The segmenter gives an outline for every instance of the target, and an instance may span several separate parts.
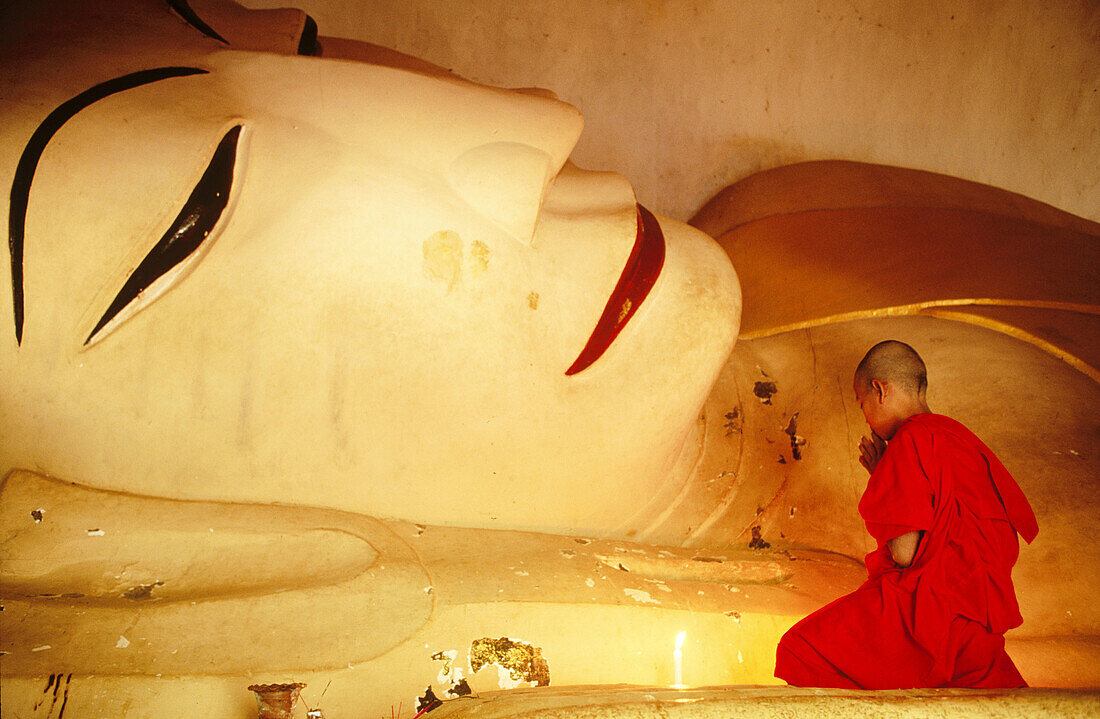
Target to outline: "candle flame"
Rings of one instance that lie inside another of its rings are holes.
[[[683,644],[686,637],[686,630],[680,632],[677,636],[675,646],[675,650],[680,650]]]

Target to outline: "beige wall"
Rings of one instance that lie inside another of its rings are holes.
[[[374,3],[357,0],[244,0],[251,7],[297,5],[313,15],[323,35],[355,37],[419,56],[480,82],[505,86],[544,86],[583,111],[587,124],[573,159],[582,166],[620,171],[632,181],[643,204],[685,220],[719,189],[758,170],[808,159],[842,158],[931,170],[1011,189],[1091,219],[1100,219],[1100,3],[1090,0],[1031,1],[939,0],[917,3],[898,0],[712,0],[684,1],[498,0],[451,2],[432,0]]]

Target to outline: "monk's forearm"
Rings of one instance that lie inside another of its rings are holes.
[[[888,541],[888,547],[892,558],[896,565],[903,568],[911,565],[924,532],[922,531],[912,531],[895,538]]]

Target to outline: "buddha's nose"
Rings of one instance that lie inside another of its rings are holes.
[[[221,80],[232,84],[231,92],[242,107],[253,107],[292,120],[296,128],[304,123],[341,138],[350,151],[361,154],[365,162],[409,168],[438,177],[472,208],[519,241],[530,242],[545,192],[566,161],[584,127],[579,110],[542,92],[503,90],[481,86],[450,75],[361,62],[249,53],[228,52],[212,55],[208,61]]]
[[[576,109],[551,97],[524,92],[497,96],[501,104],[491,112],[479,107],[469,126],[471,140],[478,141],[453,159],[446,170],[446,177],[452,188],[473,208],[517,240],[530,244],[534,233],[538,216],[548,188],[568,158],[583,126],[583,120]]]

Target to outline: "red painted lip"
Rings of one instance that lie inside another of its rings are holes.
[[[637,204],[637,231],[635,244],[617,283],[586,345],[569,369],[565,373],[568,377],[584,370],[600,358],[633,316],[651,290],[662,270],[665,257],[665,242],[658,220],[645,208]]]

